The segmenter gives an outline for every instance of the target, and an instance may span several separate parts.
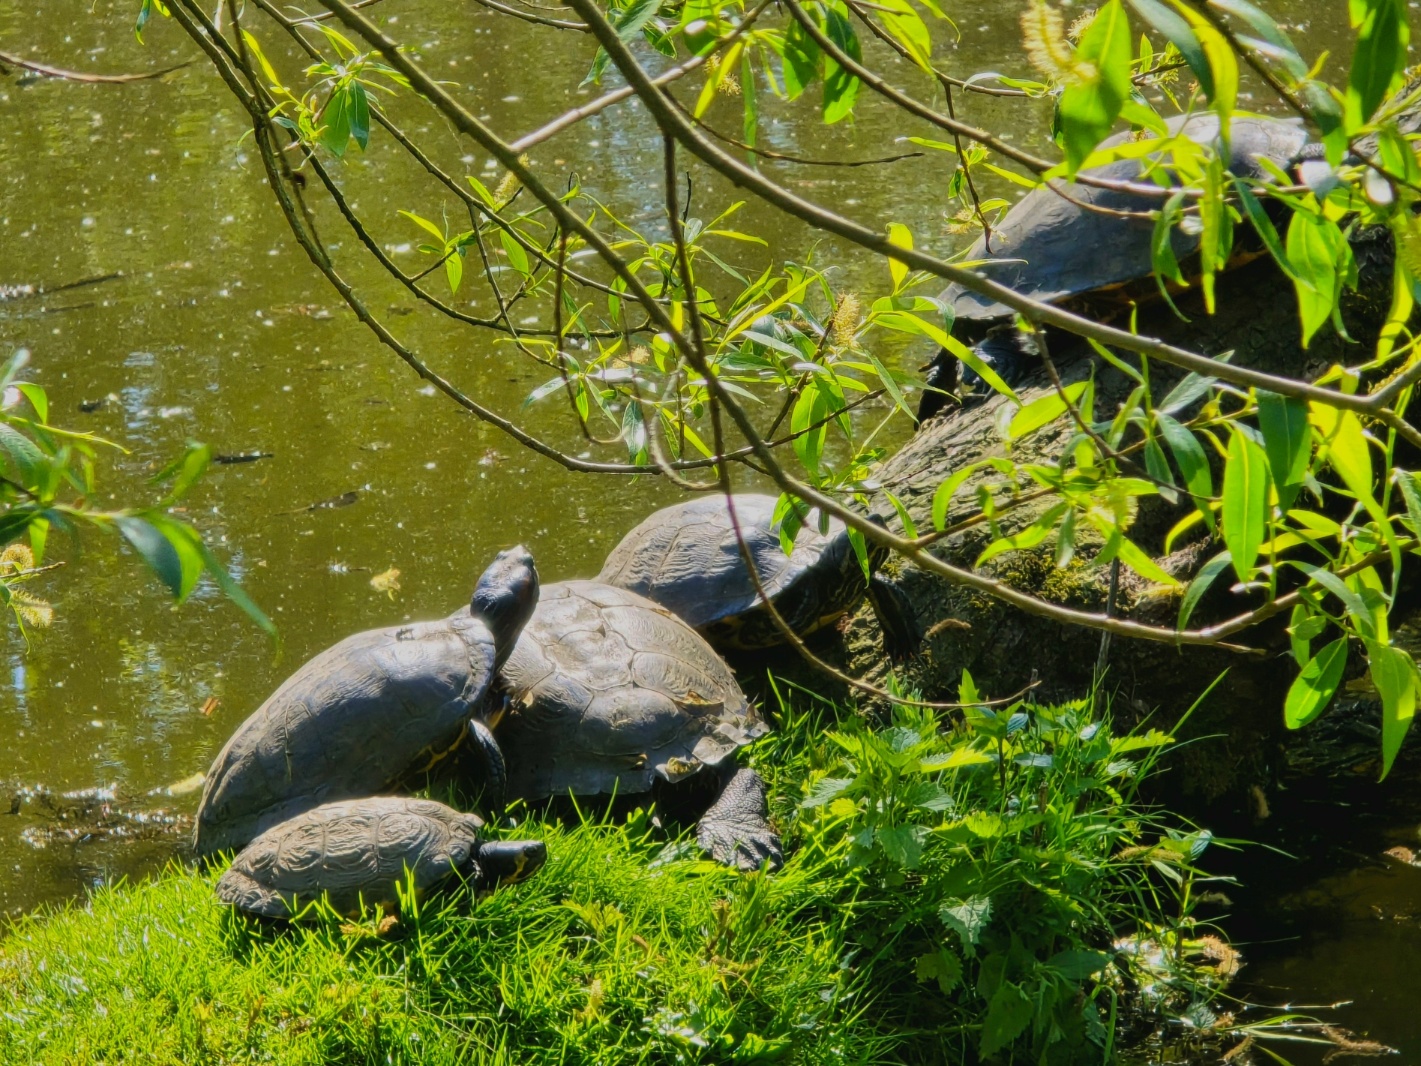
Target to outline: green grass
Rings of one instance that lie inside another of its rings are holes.
[[[151,882],[100,889],[87,902],[21,920],[0,942],[0,1061],[52,1063],[344,1063],[595,1064],[699,1062],[894,1063],[975,1061],[1102,1062],[1113,1055],[1111,1025],[1130,963],[1110,951],[1111,938],[1146,925],[1180,931],[1195,838],[1167,832],[1128,799],[1133,768],[1107,730],[1080,741],[1085,709],[980,716],[943,734],[932,716],[901,710],[892,728],[876,732],[852,724],[829,732],[823,708],[785,709],[780,730],[757,746],[755,761],[771,780],[792,858],[777,874],[742,876],[694,859],[667,857],[666,839],[641,812],[619,825],[589,817],[567,824],[530,819],[508,833],[546,839],[550,862],[533,880],[476,901],[464,888],[432,898],[383,939],[367,924],[325,920],[280,932],[247,924],[215,904],[211,875],[177,867]],[[1181,1003],[1200,991],[1181,985]]]

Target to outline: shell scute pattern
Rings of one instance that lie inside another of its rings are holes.
[[[342,914],[355,914],[362,905],[394,904],[408,868],[419,891],[433,887],[461,869],[472,870],[470,860],[479,839],[480,820],[434,802],[396,797],[371,797],[319,806],[265,831],[239,854],[217,885],[217,897],[242,909],[272,917],[284,917],[324,892],[332,907]]]
[[[493,637],[483,622],[465,612],[449,619],[352,635],[304,664],[235,732],[215,761],[199,809],[194,841],[199,855],[242,846],[261,832],[296,813],[325,802],[383,792],[411,770],[457,742],[467,719],[486,693],[495,663]]]
[[[981,238],[967,251],[967,260],[983,261],[975,268],[985,276],[1041,301],[1053,302],[1149,277],[1154,223],[1149,218],[1125,218],[1082,209],[1077,203],[1119,210],[1147,210],[1158,205],[1130,192],[1083,185],[1072,187],[1069,200],[1044,187],[1031,191],[993,228],[990,254]],[[1257,160],[1264,157],[1285,168],[1307,144],[1307,131],[1295,120],[1260,117],[1234,117],[1230,127],[1229,171],[1241,177],[1266,179],[1270,175]],[[958,319],[998,319],[1015,313],[992,298],[952,284],[941,294]],[[1218,118],[1211,114],[1173,117],[1165,122],[1169,131],[1202,143],[1218,144]],[[1088,171],[1094,176],[1120,181],[1139,181],[1142,168],[1137,160],[1122,160]],[[1197,247],[1199,239],[1176,230],[1171,239],[1176,256],[1182,260]],[[1121,144],[1134,136],[1127,132],[1105,139],[1102,149]]]
[[[702,765],[715,766],[768,728],[745,698],[729,668],[698,634],[668,610],[634,593],[597,582],[575,581],[545,586],[539,604],[501,675],[515,706],[498,730],[509,767],[509,794],[535,800],[552,794],[647,791],[657,775],[671,781]]]
[[[596,580],[646,596],[664,606],[698,630],[757,608],[759,595],[745,567],[723,495],[708,495],[657,511],[632,530],[612,551]],[[736,494],[736,517],[766,592],[774,598],[814,567],[828,542],[842,528],[834,519],[825,535],[810,526],[799,531],[792,554],[784,553],[773,520],[777,498],[762,494]]]

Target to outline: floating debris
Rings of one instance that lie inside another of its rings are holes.
[[[400,589],[399,577],[401,573],[399,569],[393,567],[379,574],[374,575],[370,580],[370,585],[374,591],[388,594],[389,598],[393,600],[396,592]]]
[[[206,777],[204,773],[199,772],[172,784],[148,792],[149,796],[160,796],[175,797],[190,794],[201,789],[205,783]]]
[[[292,515],[341,508],[352,505],[357,502],[360,490],[350,490],[338,496],[286,511],[276,512],[276,515]]]
[[[259,451],[224,454],[216,454],[212,456],[212,462],[221,465],[233,465],[249,463],[274,457],[274,453]]]
[[[210,716],[217,708],[220,704],[220,699],[212,695],[205,700],[200,709],[200,713],[204,716]]]
[[[101,409],[108,403],[116,403],[120,402],[120,397],[114,393],[110,393],[103,397],[95,400],[83,400],[78,405],[79,412],[88,413],[93,413]]]

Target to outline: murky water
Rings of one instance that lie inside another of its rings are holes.
[[[174,854],[167,819],[189,814],[196,796],[148,795],[203,770],[226,736],[298,662],[352,631],[450,611],[497,548],[522,540],[534,552],[546,581],[591,573],[627,527],[673,494],[663,483],[574,475],[531,455],[430,392],[353,320],[298,250],[264,188],[230,98],[201,61],[160,81],[115,87],[0,79],[0,283],[56,284],[121,271],[124,278],[49,297],[0,303],[0,355],[25,346],[65,425],[96,431],[124,447],[104,459],[102,485],[117,501],[146,499],[145,479],[193,437],[224,453],[271,452],[263,461],[216,467],[187,501],[188,512],[283,631],[286,657],[277,663],[266,638],[209,588],[175,612],[143,569],[113,541],[92,535],[52,548],[69,565],[37,590],[54,602],[57,621],[28,648],[9,625],[0,632],[0,911],[11,913],[77,894],[97,880],[146,872]],[[511,137],[574,105],[592,50],[574,35],[550,37],[462,2],[389,5],[431,69],[474,88],[493,127]],[[1391,968],[1367,985],[1356,960],[1381,951],[1400,961],[1416,954],[1421,870],[1393,863],[1346,890],[1365,900],[1377,880],[1382,919],[1365,909],[1338,918],[1337,937],[1261,954],[1256,974],[1283,1001],[1356,999],[1374,1036],[1397,1043],[1411,1038],[1404,999],[1418,974]],[[0,0],[0,48],[72,68],[118,72],[196,58],[176,26],[155,23],[143,48],[132,39],[133,0]],[[575,453],[585,447],[556,407],[519,408],[546,373],[486,338],[455,330],[386,282],[355,271],[372,306],[388,308],[396,330],[462,387]],[[905,221],[923,246],[952,251],[940,195],[949,171],[942,156],[849,170],[766,163],[781,181],[876,225]],[[638,109],[614,109],[534,152],[534,163],[575,167],[586,188],[633,220],[655,224],[660,161],[650,122]],[[420,234],[394,212],[397,207],[437,218],[444,201],[379,148],[379,133],[368,157],[353,153],[342,177],[399,263],[412,267]],[[767,147],[829,158],[867,158],[904,150],[867,97],[855,125],[788,120],[762,93]],[[972,0],[952,6],[962,36],[950,60],[960,71],[1022,71],[1014,5]],[[771,240],[770,256],[833,263],[848,286],[875,287],[881,268],[760,209],[746,209],[738,224]],[[977,98],[958,103],[965,117],[1045,153],[1046,108]],[[405,108],[399,116],[457,172],[500,176],[425,112]],[[1307,53],[1338,46],[1311,27],[1314,17],[1342,18],[1334,4],[1277,3]],[[73,841],[66,826],[93,823],[111,794],[118,809],[159,810],[148,822],[108,817],[108,838]],[[738,197],[714,181],[698,182],[694,212],[706,217]],[[765,253],[745,244],[721,252],[746,268],[763,264]],[[394,567],[401,573],[393,596],[372,588],[371,578]],[[739,128],[733,100],[716,113],[724,129]],[[921,354],[906,346],[883,354],[902,365]],[[293,73],[300,65],[277,48],[273,54]]]

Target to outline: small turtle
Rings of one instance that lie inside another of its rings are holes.
[[[698,823],[698,840],[717,860],[750,871],[781,862],[780,842],[769,824],[764,782],[752,770],[735,768],[734,752],[769,729],[744,695],[726,664],[685,622],[660,605],[623,589],[592,581],[569,581],[544,587],[538,606],[499,675],[510,705],[496,732],[507,764],[507,795],[532,802],[555,795],[648,792],[658,778],[673,784],[700,774],[717,774],[721,785],[719,797]]]
[[[234,733],[212,764],[195,821],[194,846],[199,857],[243,846],[267,828],[322,803],[380,793],[429,768],[467,736],[484,755],[494,790],[503,779],[497,745],[483,719],[490,685],[534,608],[539,583],[532,558],[520,546],[501,553],[479,579],[469,607],[446,619],[358,633],[307,661]]]
[[[677,614],[717,648],[750,650],[783,644],[785,636],[765,609],[744,560],[724,495],[706,495],[656,511],[627,534],[611,552],[596,580],[648,597]],[[867,578],[843,523],[831,517],[825,534],[808,522],[800,530],[790,554],[783,552],[774,515],[778,499],[764,494],[735,494],[735,515],[763,586],[775,608],[797,635],[806,636],[837,621],[868,597],[880,625],[886,652],[896,660],[915,654],[924,638],[915,612],[900,588],[877,571],[890,553],[873,543],[868,546],[871,577]]]
[[[408,870],[420,895],[457,875],[482,890],[523,880],[538,870],[547,858],[543,841],[479,841],[483,820],[433,801],[385,795],[319,805],[265,830],[241,851],[215,885],[219,900],[249,913],[268,918],[288,918],[324,895],[335,912],[356,917],[366,905],[394,909]]]
[[[1126,191],[1057,181],[1056,188],[1040,187],[1027,194],[992,230],[989,247],[980,237],[965,255],[984,276],[1035,300],[1085,310],[1103,319],[1158,291],[1152,277],[1154,221],[1142,214],[1160,208],[1160,199]],[[1015,312],[1002,303],[953,283],[938,298],[953,321],[953,334],[973,349],[1010,385],[1021,379],[1037,353],[1028,336],[1015,330]],[[1267,160],[1284,170],[1321,152],[1299,121],[1243,115],[1232,120],[1226,168],[1243,179],[1269,180],[1270,173],[1259,160]],[[929,368],[918,412],[920,423],[943,409],[958,378],[958,360],[941,349]],[[1213,113],[1173,117],[1165,122],[1170,134],[1218,147],[1218,119]],[[1143,181],[1141,160],[1129,159],[1084,171],[1092,176],[1119,181]],[[1175,227],[1170,237],[1174,253],[1181,262],[1198,248],[1199,238]],[[1237,266],[1265,252],[1254,242],[1240,242],[1230,266]],[[1132,140],[1127,131],[1103,141],[1102,149]],[[1133,218],[1092,211],[1091,207],[1143,213]]]

